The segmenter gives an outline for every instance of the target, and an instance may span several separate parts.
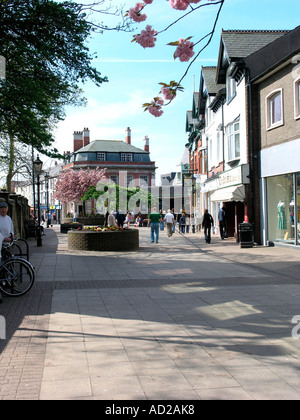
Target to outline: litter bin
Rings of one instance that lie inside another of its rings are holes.
[[[249,248],[253,247],[254,243],[253,238],[253,229],[251,224],[244,222],[240,224],[239,225],[239,241],[241,248]]]

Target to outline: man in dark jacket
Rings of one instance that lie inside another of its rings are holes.
[[[221,239],[224,239],[226,235],[226,216],[225,209],[224,204],[222,208],[220,208],[218,216],[219,221],[220,235]]]
[[[213,226],[214,222],[212,216],[209,214],[207,209],[205,209],[202,224],[202,228],[204,228],[204,232],[206,243],[210,243],[211,241],[211,227]]]

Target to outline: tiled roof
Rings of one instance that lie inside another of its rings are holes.
[[[240,58],[244,58],[264,47],[269,44],[275,41],[282,36],[291,31],[287,30],[222,30],[222,38],[225,45],[226,51],[229,58],[233,59]]]
[[[123,141],[115,140],[95,140],[91,142],[91,143],[84,147],[78,150],[79,153],[92,152],[103,152],[126,153],[144,153],[148,154],[149,152],[144,151],[144,150],[131,145]]]
[[[216,95],[219,90],[225,86],[223,85],[217,84],[216,81],[216,77],[217,67],[213,66],[210,66],[206,67],[202,67],[202,71],[205,82],[206,87],[208,94],[213,96]]]

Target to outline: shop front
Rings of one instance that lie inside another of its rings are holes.
[[[262,231],[264,245],[282,244],[289,245],[300,246],[300,163],[299,158],[300,144],[300,140],[290,142],[261,151],[262,171],[262,195],[263,233]]]
[[[286,174],[265,178],[267,202],[266,216],[267,220],[267,242],[296,245],[300,245],[300,172],[292,174]]]
[[[218,214],[221,207],[225,207],[227,230],[227,237],[233,237],[238,241],[238,225],[244,221],[248,221],[248,215],[246,201],[246,187],[249,183],[249,166],[246,164],[221,173],[214,179],[208,180],[205,185],[207,196],[208,207],[215,221],[215,225],[218,230]]]

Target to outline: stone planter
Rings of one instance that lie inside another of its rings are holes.
[[[68,231],[68,249],[71,250],[100,251],[131,251],[139,249],[139,233],[138,229],[127,229],[119,231],[106,231],[102,232],[81,230],[77,231]]]
[[[87,226],[91,225],[91,226],[95,225],[99,225],[100,226],[104,225],[105,218],[104,216],[100,216],[96,217],[79,217],[77,218],[77,222],[83,225]],[[62,221],[62,223],[69,223],[73,222],[73,218],[63,218]]]
[[[60,232],[62,233],[66,233],[70,230],[76,230],[80,227],[81,229],[83,226],[83,225],[79,223],[75,223],[69,222],[71,223],[62,223],[60,226]]]

